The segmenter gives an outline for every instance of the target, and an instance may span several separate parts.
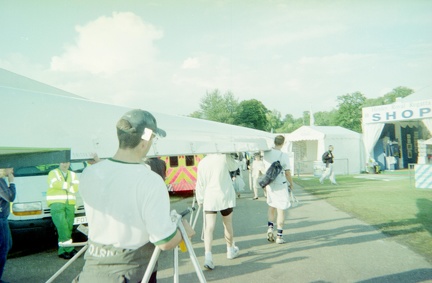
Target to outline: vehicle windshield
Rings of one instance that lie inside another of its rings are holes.
[[[14,168],[14,173],[15,177],[37,176],[40,175],[47,175],[50,171],[59,167],[59,164],[42,164],[44,165],[31,166]],[[88,166],[87,162],[83,161],[78,161],[80,162],[71,162],[71,164],[69,170],[74,171],[72,172],[80,173]]]

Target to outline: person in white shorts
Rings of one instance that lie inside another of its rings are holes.
[[[252,183],[254,194],[253,200],[257,200],[258,198],[258,187],[261,187],[258,183],[259,177],[266,174],[265,166],[263,161],[262,160],[261,153],[259,152],[254,154],[254,159],[251,165]],[[264,191],[264,195],[266,196],[265,189]]]
[[[266,170],[270,167],[272,163],[279,160],[283,169],[273,182],[266,186],[268,210],[268,222],[267,237],[268,241],[272,242],[276,241],[277,244],[281,244],[285,243],[283,236],[283,228],[285,217],[285,210],[291,206],[289,196],[288,186],[293,190],[293,183],[290,171],[290,164],[288,154],[281,151],[285,141],[284,135],[277,135],[274,140],[274,148],[264,153],[264,157],[263,159]],[[277,227],[277,238],[274,237],[274,221],[277,213],[276,223]]]
[[[232,221],[233,213],[233,209],[236,205],[236,196],[229,172],[234,171],[238,169],[238,164],[231,155],[225,154],[209,154],[202,159],[198,165],[197,172],[196,195],[198,204],[202,205],[204,213],[204,236],[205,258],[204,267],[210,270],[214,269],[212,254],[213,231],[215,227],[217,212],[221,213],[223,221],[225,238],[227,246],[227,259],[233,259],[239,256],[239,249],[234,242],[234,235]]]
[[[333,165],[334,161],[334,156],[333,152],[334,148],[333,145],[329,145],[328,151],[326,151],[323,155],[323,160],[326,165],[326,168],[319,180],[322,185],[324,181],[328,177],[332,185],[337,185],[337,183],[335,177]]]

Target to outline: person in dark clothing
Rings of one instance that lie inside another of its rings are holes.
[[[8,222],[8,217],[10,213],[10,202],[14,201],[16,194],[16,188],[14,182],[13,168],[6,169],[0,169],[0,236],[0,282],[5,282],[1,280],[7,258],[7,255],[12,246],[12,239],[10,230]],[[9,185],[7,183],[4,178],[7,177]]]
[[[331,182],[331,184],[336,185],[337,185],[337,183],[335,179],[334,168],[333,170],[334,156],[333,151],[334,147],[331,145],[330,144],[328,151],[326,151],[323,155],[323,161],[326,165],[326,169],[323,173],[319,180],[322,185],[323,183],[323,181],[328,177]]]
[[[165,182],[166,176],[166,163],[159,157],[154,157],[146,159],[145,163],[149,165],[152,171],[160,175]]]

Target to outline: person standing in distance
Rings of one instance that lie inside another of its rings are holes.
[[[209,154],[199,162],[197,170],[196,197],[198,204],[203,206],[204,216],[204,236],[205,258],[204,267],[210,270],[214,269],[212,254],[212,250],[213,234],[216,222],[217,212],[221,213],[223,221],[225,238],[227,246],[227,259],[233,259],[239,256],[239,249],[234,242],[234,235],[232,221],[233,213],[233,209],[236,205],[236,195],[229,172],[236,171],[239,167],[235,159],[229,154]]]
[[[75,214],[76,194],[78,190],[79,181],[76,173],[69,170],[70,164],[69,160],[64,162],[61,162],[58,168],[50,171],[48,175],[48,188],[46,196],[48,206],[49,206],[53,222],[57,230],[59,247],[58,248],[58,257],[65,259],[70,259],[78,252],[72,247],[62,247],[61,244],[72,244],[72,233]]]
[[[254,194],[253,200],[257,200],[258,198],[258,186],[259,188],[258,179],[259,177],[266,174],[264,162],[262,160],[260,151],[259,153],[255,153],[254,158],[254,159],[251,165],[252,183]],[[265,190],[264,193],[265,195]]]
[[[273,182],[266,186],[268,210],[268,222],[267,237],[268,241],[273,242],[275,241],[274,232],[274,221],[276,216],[277,233],[276,242],[278,244],[286,243],[283,237],[283,228],[285,217],[285,210],[291,206],[289,196],[288,186],[293,190],[293,183],[290,171],[290,163],[288,154],[281,151],[282,148],[285,142],[284,136],[279,135],[274,138],[274,147],[270,151],[264,152],[264,157],[263,159],[266,170],[270,167],[272,163],[279,160],[283,169]]]
[[[13,202],[16,196],[16,188],[14,182],[13,168],[9,168],[5,169],[0,169],[0,236],[0,282],[5,282],[1,280],[7,259],[7,255],[12,246],[12,239],[8,221],[8,217],[10,213],[10,202]],[[3,178],[7,176],[9,185],[7,183]]]
[[[337,183],[335,179],[334,168],[333,170],[334,156],[333,151],[334,147],[331,145],[329,145],[328,151],[326,151],[323,155],[323,161],[326,165],[326,170],[325,170],[320,178],[320,184],[323,184],[323,181],[328,177],[331,182],[331,184],[336,185],[337,185]]]
[[[88,248],[85,255],[85,263],[83,269],[74,282],[102,283],[121,282],[141,282],[156,245],[162,250],[169,250],[175,248],[182,240],[182,235],[177,227],[177,223],[172,221],[170,213],[170,202],[165,183],[160,176],[144,164],[144,159],[157,136],[166,137],[166,132],[157,127],[157,122],[152,114],[144,110],[136,109],[126,113],[121,117],[116,126],[119,146],[113,158],[106,159],[86,168],[81,175],[80,192],[84,203],[89,226],[88,243]],[[186,232],[190,238],[195,233],[186,220],[182,219]],[[149,282],[157,282],[157,263],[150,278]]]

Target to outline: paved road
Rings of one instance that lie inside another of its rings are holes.
[[[212,271],[203,271],[208,282],[279,282],[432,282],[432,264],[405,247],[394,242],[370,226],[333,207],[323,200],[319,200],[296,187],[296,195],[302,205],[290,210],[286,221],[285,238],[288,243],[281,245],[267,242],[265,234],[267,221],[266,216],[267,207],[264,198],[252,201],[252,192],[246,191],[238,201],[234,214],[235,240],[241,251],[240,257],[233,260],[226,260],[226,247],[223,237],[222,221],[219,215],[216,232],[213,251],[216,268]],[[8,260],[3,280],[13,282],[45,282],[65,261],[56,257],[53,250],[32,255]],[[158,282],[172,282],[172,270],[173,252],[163,252],[159,260]],[[179,258],[180,282],[199,282],[187,253],[180,253]],[[204,258],[203,243],[200,239],[202,220],[201,216],[196,227],[197,234],[193,239],[194,250],[202,267]],[[82,257],[54,282],[69,282],[81,269],[83,262]],[[172,207],[181,211],[192,204],[192,198],[175,202]]]
[[[301,201],[301,205],[290,210],[284,232],[287,244],[279,245],[267,242],[265,233],[267,223],[266,212],[266,204],[264,198],[253,200],[250,191],[238,200],[234,217],[236,241],[241,250],[240,258],[232,260],[226,260],[226,248],[223,236],[221,219],[218,219],[218,229],[215,233],[214,256],[215,270],[203,272],[208,281],[215,282],[432,282],[432,264],[405,247],[394,242],[370,226],[333,207],[323,200],[319,200],[296,187],[296,196]],[[186,254],[180,254],[180,282],[198,282],[194,271]],[[196,236],[193,240],[198,259],[202,265],[204,258],[203,242]],[[172,268],[162,265],[159,275],[160,282],[171,282]],[[165,253],[163,258],[167,263],[172,256]],[[201,222],[195,229],[201,232]]]

